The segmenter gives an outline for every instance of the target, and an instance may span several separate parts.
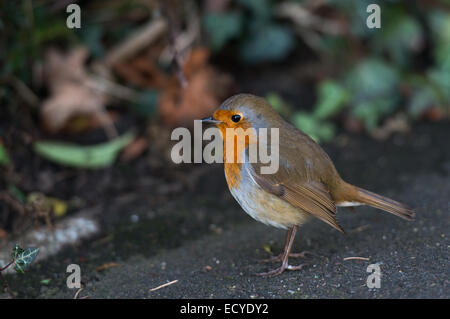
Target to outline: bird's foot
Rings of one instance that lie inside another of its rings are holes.
[[[269,258],[260,260],[260,262],[265,263],[281,262],[283,258],[283,254],[279,254],[278,256],[273,256]],[[306,255],[312,255],[312,253],[308,251],[302,251],[304,252],[296,253],[291,253],[289,254],[289,258],[305,258]]]
[[[296,270],[300,270],[306,266],[308,264],[301,264],[297,266],[293,266],[288,264],[282,264],[279,268],[272,270],[268,272],[259,273],[256,275],[266,277],[272,277],[277,276],[281,274],[286,270],[290,270],[294,271]]]

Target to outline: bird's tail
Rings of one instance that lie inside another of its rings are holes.
[[[346,196],[345,200],[347,201],[354,202],[367,205],[386,211],[404,219],[410,221],[414,220],[415,216],[414,211],[410,208],[403,204],[386,197],[377,194],[361,188],[354,186],[344,182],[344,187]]]

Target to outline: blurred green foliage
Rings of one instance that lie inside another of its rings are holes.
[[[349,31],[343,34],[312,31],[317,35],[314,50],[319,50],[318,59],[330,66],[329,74],[317,84],[317,99],[312,112],[295,112],[288,116],[294,124],[318,140],[328,140],[334,136],[335,128],[331,121],[333,117],[342,112],[361,120],[369,131],[375,130],[385,118],[399,111],[407,112],[412,119],[416,118],[429,108],[440,108],[449,114],[450,96],[450,11],[449,1],[445,0],[431,2],[417,1],[328,0],[322,4],[322,12],[329,12],[323,17],[318,9],[310,14],[326,19],[346,20]],[[307,26],[300,26],[291,21],[277,17],[276,10],[280,3],[293,3],[308,11],[312,4],[308,1],[270,1],[235,0],[228,9],[220,12],[221,21],[204,25],[214,52],[227,49],[227,45],[237,47],[236,56],[245,64],[267,63],[285,60],[295,49],[299,50],[301,42],[307,43],[303,36],[310,31]],[[381,7],[381,28],[369,29],[365,23],[368,17],[367,6],[375,2]],[[273,92],[267,95],[276,110],[283,112],[286,103]],[[295,33],[299,28],[304,31]]]
[[[7,151],[4,146],[4,145],[0,143],[0,165],[8,165],[10,162],[10,158]]]
[[[318,4],[305,0],[238,0],[222,1],[204,0],[194,1],[189,0],[178,3],[179,27],[183,27],[193,17],[187,14],[187,4],[197,6],[198,19],[207,36],[205,40],[213,55],[227,52],[227,57],[233,54],[242,65],[250,65],[256,69],[262,64],[277,68],[276,62],[302,63],[296,59],[306,51],[329,69],[316,78],[316,101],[311,111],[293,112],[288,116],[294,124],[308,131],[318,139],[325,140],[332,138],[336,129],[333,120],[342,113],[360,120],[369,131],[374,130],[388,117],[397,112],[407,112],[412,119],[419,118],[428,108],[439,108],[447,112],[450,104],[450,0],[425,1],[328,0]],[[68,29],[65,24],[67,15],[64,7],[56,2],[45,0],[37,1],[0,1],[0,38],[5,50],[0,50],[1,65],[0,78],[13,75],[29,85],[32,81],[33,62],[42,60],[43,50],[53,44],[68,48],[81,43],[89,47],[92,58],[100,58],[105,55],[109,48],[125,39],[147,20],[159,14],[157,5],[150,7],[137,0],[128,0],[107,2],[95,1],[82,1],[82,29]],[[313,17],[321,19],[322,23],[333,22],[342,22],[347,28],[345,32],[328,32],[308,24],[303,25],[279,14],[279,6],[286,3],[298,6]],[[157,91],[142,92],[140,100],[131,108],[144,116],[154,115],[159,93]],[[377,3],[381,8],[381,29],[369,29],[366,24],[368,4]],[[285,104],[280,97],[272,94],[274,107],[281,107]],[[208,10],[206,3],[224,3],[219,8]],[[314,35],[314,48],[305,36]],[[142,18],[133,19],[125,18],[131,13]],[[294,105],[298,108],[304,105]]]
[[[312,112],[298,111],[294,111],[293,106],[286,102],[277,94],[273,92],[266,95],[267,101],[271,104],[274,109],[287,119],[292,121],[294,125],[307,134],[317,142],[326,142],[331,140],[334,136],[336,132],[335,124],[331,121],[334,116],[339,113],[342,108],[344,108],[350,96],[347,90],[334,81],[329,80],[321,83],[319,87],[319,93],[317,106]]]
[[[273,12],[274,1],[270,0],[236,0],[237,8],[224,13],[206,13],[204,17],[204,26],[209,36],[211,49],[216,52],[225,47],[228,42],[234,39],[238,39],[238,56],[243,63],[250,64],[255,64],[263,62],[278,61],[284,59],[295,48],[295,39],[293,31],[289,28],[277,22]]]
[[[106,167],[112,165],[120,151],[132,141],[135,135],[130,132],[107,142],[95,145],[84,146],[60,142],[46,141],[39,141],[34,143],[34,148],[37,153],[46,158],[52,161],[63,165],[81,168],[88,168],[93,169]]]

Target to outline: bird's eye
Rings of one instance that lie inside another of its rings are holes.
[[[240,121],[241,119],[241,115],[237,114],[233,114],[235,115],[232,115],[231,120],[236,123]]]

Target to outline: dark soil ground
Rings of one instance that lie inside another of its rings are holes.
[[[291,263],[308,263],[307,267],[297,272],[286,272],[276,278],[261,278],[254,274],[279,266],[257,262],[269,256],[268,249],[276,254],[282,249],[284,232],[256,222],[244,213],[228,192],[221,165],[211,165],[198,181],[193,189],[184,191],[166,200],[154,201],[154,195],[161,191],[158,184],[150,181],[145,183],[143,178],[154,173],[138,168],[115,167],[116,173],[106,170],[93,173],[96,179],[108,184],[110,192],[106,195],[91,189],[91,197],[98,197],[98,203],[91,199],[89,205],[99,205],[101,212],[102,233],[77,245],[69,246],[57,255],[33,265],[25,276],[11,275],[6,276],[11,288],[21,298],[72,298],[77,290],[66,288],[66,265],[73,263],[80,264],[84,289],[77,297],[102,298],[449,298],[450,196],[450,127],[448,123],[418,124],[411,133],[403,136],[397,135],[384,142],[378,142],[363,136],[340,135],[332,145],[324,145],[345,180],[403,202],[417,209],[416,222],[407,222],[389,214],[365,207],[356,208],[356,212],[343,208],[339,209],[339,221],[348,234],[342,235],[322,222],[314,221],[302,227],[297,235],[294,251],[308,250],[315,254],[302,260],[292,260]],[[378,263],[381,269],[381,287],[369,289],[366,285],[367,265]],[[127,174],[130,181],[126,186],[114,185],[116,174]],[[156,291],[149,290],[174,279],[179,281]],[[96,267],[113,262],[119,266],[100,271]],[[369,258],[369,260],[343,260],[354,256]]]

